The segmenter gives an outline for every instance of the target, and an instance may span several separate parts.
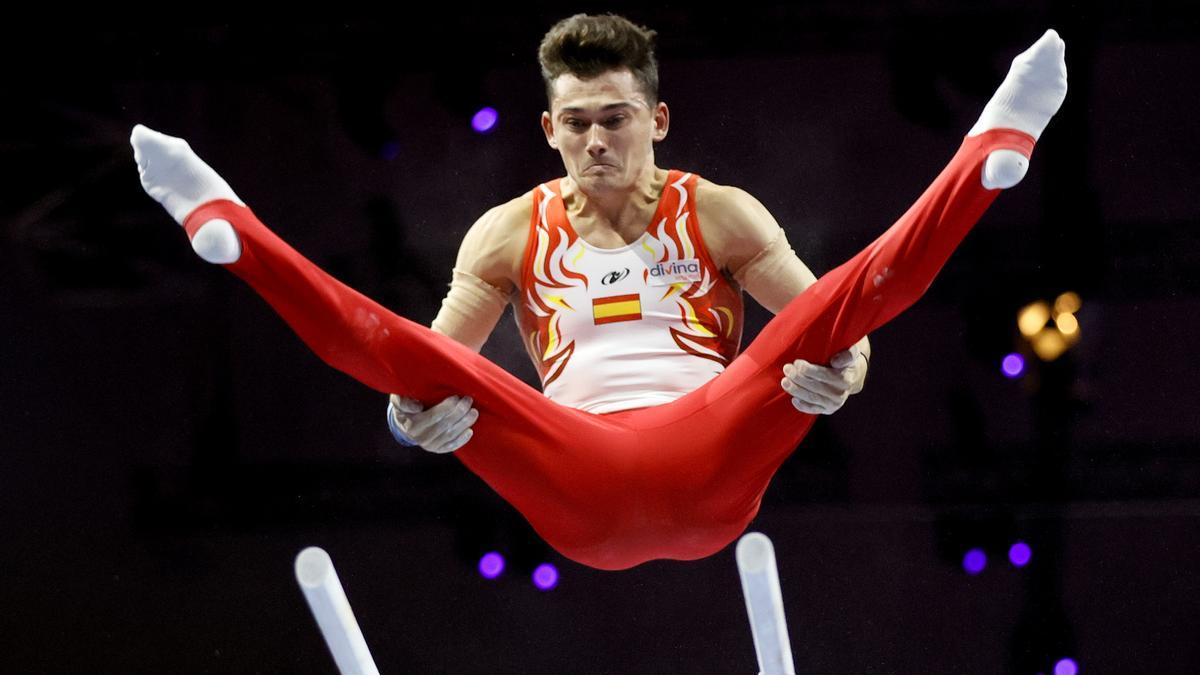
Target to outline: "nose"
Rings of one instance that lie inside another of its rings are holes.
[[[598,124],[593,124],[588,131],[586,148],[589,155],[594,158],[602,156],[607,150],[607,145],[604,136],[604,131]]]

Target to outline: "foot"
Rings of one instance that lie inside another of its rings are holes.
[[[142,186],[147,193],[164,207],[176,222],[182,225],[188,215],[201,205],[216,200],[228,200],[244,206],[227,182],[193,152],[187,142],[182,139],[165,135],[139,124],[134,127],[130,139]],[[192,237],[192,247],[201,258],[211,263],[228,264],[236,261],[241,255],[241,244],[231,224],[224,219],[213,219],[203,224]]]
[[[980,117],[967,135],[974,136],[993,129],[1007,128],[1025,132],[1037,140],[1066,97],[1067,85],[1065,58],[1065,43],[1052,28],[1029,48],[1014,59],[1008,74],[984,109]],[[1028,159],[1019,153],[1011,150],[997,150],[989,155],[981,177],[984,185],[988,189],[1007,188],[1017,184],[1024,176],[1028,166]]]

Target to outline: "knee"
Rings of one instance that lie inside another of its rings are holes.
[[[237,235],[232,225],[228,220],[217,218],[204,223],[195,233],[191,240],[192,246],[197,255],[207,262],[215,264],[230,264],[235,262],[241,257],[241,245]]]
[[[984,187],[988,189],[1005,189],[1013,187],[1023,179],[1028,168],[1028,158],[1013,150],[1002,149],[990,153],[984,165],[981,178]]]

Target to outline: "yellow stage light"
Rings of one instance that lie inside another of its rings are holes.
[[[1032,348],[1039,358],[1047,362],[1055,360],[1066,350],[1068,346],[1062,333],[1057,328],[1046,328],[1037,334],[1032,343]]]
[[[1023,335],[1031,338],[1039,333],[1045,326],[1050,317],[1050,312],[1047,303],[1042,301],[1038,301],[1028,305],[1021,310],[1018,315],[1018,328]]]
[[[1073,292],[1068,291],[1061,294],[1055,299],[1054,310],[1055,314],[1059,314],[1066,313],[1073,314],[1079,310],[1081,306],[1081,299],[1079,295]]]
[[[1077,336],[1079,332],[1079,325],[1078,321],[1072,313],[1061,313],[1056,316],[1055,321],[1057,328],[1061,331],[1063,335],[1069,338]]]

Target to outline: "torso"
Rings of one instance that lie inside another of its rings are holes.
[[[728,279],[707,248],[696,201],[698,177],[673,170],[662,174],[661,198],[652,203],[654,209],[638,228],[615,228],[581,218],[578,225],[569,217],[570,183],[564,200],[564,179],[542,184],[527,198],[526,241],[514,285],[519,292],[513,296],[514,311],[529,352],[541,376],[546,395],[563,404],[599,413],[662,404],[688,393],[721,372],[738,351],[742,325],[741,291]]]

